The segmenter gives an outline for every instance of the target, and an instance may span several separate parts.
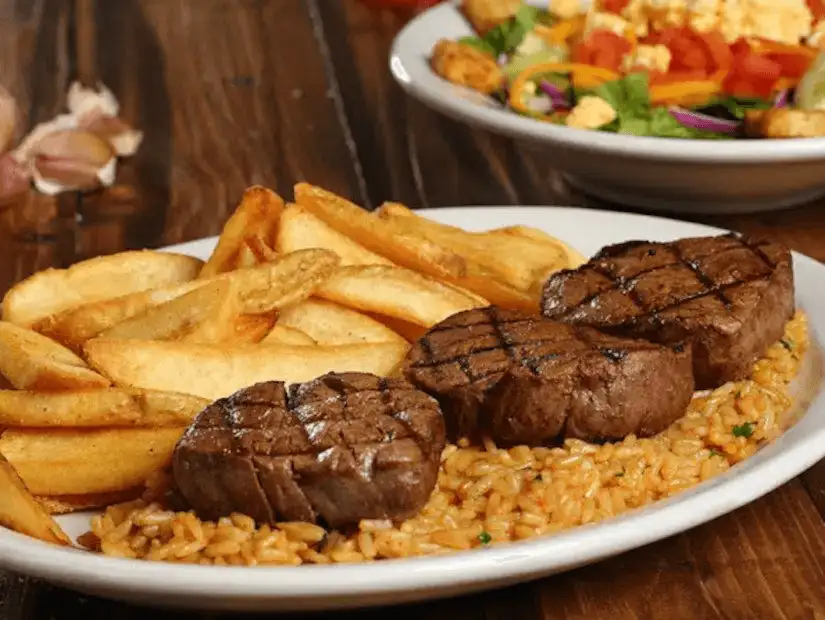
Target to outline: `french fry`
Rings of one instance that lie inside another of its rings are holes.
[[[469,261],[480,265],[514,288],[536,296],[540,295],[541,288],[549,275],[571,265],[567,246],[556,240],[549,242],[550,237],[540,240],[529,236],[469,232],[460,228],[439,223],[420,216],[402,205],[387,202],[376,214],[383,219],[394,222],[408,234],[431,240],[451,249]]]
[[[588,259],[577,250],[568,244],[561,241],[539,229],[526,226],[517,225],[490,230],[489,234],[501,234],[519,237],[526,237],[544,243],[551,245],[562,245],[565,249],[568,259],[568,269],[574,269],[586,263]]]
[[[0,321],[0,372],[16,389],[51,390],[67,390],[110,386],[110,382],[104,377],[90,369],[82,359],[60,344],[34,331],[8,322]]]
[[[395,221],[382,219],[365,211],[356,205],[336,195],[305,183],[295,185],[296,202],[325,222],[334,229],[359,243],[371,251],[386,257],[395,264],[450,283],[469,290],[501,307],[535,312],[536,300],[528,294],[500,281],[495,274],[488,269],[463,257],[439,244],[411,233]]]
[[[285,253],[307,248],[321,248],[333,251],[340,257],[343,265],[376,264],[393,265],[392,261],[380,255],[370,251],[349,237],[339,232],[299,205],[291,204],[283,211],[276,241],[276,247],[279,252]]]
[[[135,488],[117,492],[77,495],[51,496],[40,496],[34,498],[50,515],[62,515],[98,509],[117,504],[138,499],[144,491],[144,487]]]
[[[72,308],[153,288],[180,284],[195,278],[203,262],[196,258],[176,254],[146,250],[125,252],[96,258],[80,262],[67,269],[48,269],[35,274],[10,289],[3,299],[2,312],[3,320],[29,327],[41,319]]]
[[[268,240],[274,236],[284,204],[283,200],[269,189],[259,186],[252,186],[245,191],[239,205],[226,223],[210,258],[200,271],[200,278],[206,278],[235,269],[237,256],[247,237],[257,234]]]
[[[121,386],[185,393],[212,400],[227,396],[242,388],[262,381],[277,380],[289,383],[307,381],[331,371],[367,372],[383,376],[401,362],[409,349],[408,343],[376,343],[333,346],[313,346],[261,345],[230,347],[172,342],[134,341],[95,339],[87,342],[84,347],[87,359],[92,366]]]
[[[429,327],[460,311],[483,306],[474,299],[460,293],[452,287],[407,269],[375,265],[342,267],[315,293],[320,297],[347,307],[366,312],[382,314],[424,327]]]
[[[14,391],[8,390],[0,391],[0,426],[12,428],[86,428],[119,427],[177,428],[190,424],[198,413],[209,404],[207,400],[184,394],[117,388],[104,388],[55,392]]]
[[[72,546],[71,540],[49,514],[43,506],[35,499],[10,463],[0,455],[0,524],[20,533],[51,543],[67,546]]]
[[[405,343],[405,339],[384,325],[353,309],[328,301],[311,298],[283,310],[279,318],[277,325],[299,330],[321,345],[332,345],[373,342],[388,342]]]
[[[235,330],[232,321],[241,313],[238,301],[229,295],[231,283],[227,278],[210,282],[190,292],[159,305],[150,308],[145,312],[122,322],[99,334],[105,338],[159,340],[174,340],[194,333],[213,338],[212,342],[219,342],[228,337]],[[222,316],[227,313],[234,313],[229,316]]]
[[[284,345],[307,346],[313,346],[318,344],[314,339],[302,331],[295,328],[280,324],[276,324],[267,336],[260,341],[260,344],[269,345],[275,345],[280,344]]]
[[[251,268],[259,264],[258,258],[251,249],[248,244],[244,243],[241,247],[236,258],[235,269]]]
[[[273,329],[276,323],[277,317],[277,312],[253,315],[240,315],[234,322],[234,336],[224,344],[236,346],[256,344],[262,341]]]
[[[142,485],[151,474],[171,463],[172,451],[186,428],[162,428],[154,429],[133,428],[129,429],[98,429],[88,430],[66,429],[7,429],[0,439],[0,453],[10,462],[33,495],[81,495],[122,491]]]
[[[255,257],[258,263],[265,263],[274,261],[278,258],[279,253],[271,247],[267,241],[259,233],[246,238],[244,242],[245,247],[249,249]],[[285,255],[290,252],[284,252]],[[305,249],[303,248],[295,248],[298,249]]]
[[[84,342],[126,320],[145,312],[151,307],[170,301],[216,280],[231,280],[234,293],[243,303],[243,312],[250,314],[265,314],[302,300],[310,295],[337,267],[340,259],[334,254],[323,249],[304,250],[281,256],[273,262],[247,269],[241,269],[219,275],[212,279],[205,279],[170,288],[143,292],[83,307],[47,318],[37,323],[35,329],[76,350]]]
[[[400,335],[406,340],[411,343],[417,342],[428,330],[424,327],[396,318],[374,313],[367,313],[371,318],[387,327],[396,333]]]

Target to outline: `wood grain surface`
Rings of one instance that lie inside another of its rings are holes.
[[[307,179],[373,208],[388,198],[417,207],[490,204],[573,204],[628,210],[589,199],[566,187],[560,176],[512,142],[463,127],[406,98],[393,83],[386,67],[388,48],[403,19],[388,12],[369,11],[353,0],[0,0],[0,82],[18,98],[27,127],[60,111],[70,81],[104,81],[122,102],[123,116],[147,134],[138,155],[121,169],[116,186],[100,194],[50,199],[34,195],[0,211],[0,290],[43,267],[68,265],[84,257],[138,247],[155,247],[217,233],[244,187],[258,182],[288,194],[294,182]],[[568,574],[496,592],[402,608],[335,614],[339,618],[503,619],[825,619],[825,464],[821,463],[802,476],[747,507],[674,538]],[[215,617],[154,612],[81,596],[35,581],[0,572],[0,618],[11,620],[81,618]],[[825,260],[825,202],[767,215],[702,217],[695,220],[741,231],[764,233],[818,259]]]

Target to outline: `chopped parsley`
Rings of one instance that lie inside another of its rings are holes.
[[[492,540],[492,539],[491,535],[487,532],[486,531],[482,531],[480,535],[479,533],[478,539],[481,543],[485,545],[489,544]]]
[[[780,342],[784,348],[785,347],[787,351],[792,351],[794,347],[794,343],[793,340],[789,339],[781,339]]]
[[[732,432],[735,437],[741,437],[748,438],[752,436],[754,431],[754,423],[750,422],[745,422],[744,424],[733,426]]]
[[[622,477],[625,475],[625,471],[623,470],[621,471],[616,473],[615,476],[616,477]]]
[[[713,458],[714,456],[718,457],[723,458],[726,456],[724,454],[714,449],[710,449],[710,454]]]

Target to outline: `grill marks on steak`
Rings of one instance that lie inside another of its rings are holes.
[[[291,386],[288,392],[282,382],[262,382],[212,404],[201,413],[176,447],[173,462],[174,477],[182,495],[203,519],[215,519],[237,512],[249,515],[261,524],[279,521],[323,522],[332,527],[346,526],[367,518],[404,519],[421,510],[435,485],[441,453],[445,444],[444,423],[437,402],[405,381],[358,373],[331,374],[307,383]]]
[[[725,382],[745,378],[754,362],[770,344],[779,339],[794,310],[792,259],[789,251],[780,245],[730,234],[725,236],[689,238],[670,243],[629,242],[604,248],[583,267],[554,274],[545,285],[541,311],[546,317],[573,324],[595,327],[615,335],[642,338],[665,344],[687,341],[692,347],[696,384],[701,389],[717,387]]]
[[[435,326],[412,347],[404,374],[414,385],[434,395],[442,405],[450,438],[488,436],[503,444],[541,445],[562,436],[593,440],[617,439],[632,433],[647,435],[658,433],[683,414],[694,392],[689,351],[669,349],[652,343],[608,336],[590,328],[578,327],[491,307],[458,313]]]

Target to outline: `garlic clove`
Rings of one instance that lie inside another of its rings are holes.
[[[56,195],[63,192],[72,191],[84,191],[93,190],[103,186],[111,186],[114,182],[116,174],[116,158],[112,159],[101,167],[95,167],[85,163],[62,159],[53,159],[43,156],[36,158],[33,168],[33,179],[35,187],[41,192],[48,195]]]
[[[21,163],[31,162],[35,154],[34,151],[35,146],[43,139],[50,134],[55,132],[77,128],[77,120],[74,116],[67,114],[58,116],[50,121],[38,124],[34,128],[21,142],[16,149],[12,150],[12,154],[17,161]]]
[[[102,185],[111,185],[114,181],[116,162],[115,153],[110,144],[98,136],[87,131],[75,130],[61,130],[46,135],[31,148],[34,156],[33,177],[35,185],[41,192],[52,195],[65,191],[94,189]]]
[[[105,116],[117,117],[119,111],[119,103],[113,94],[106,86],[99,84],[97,89],[83,87],[78,81],[72,83],[67,95],[67,106],[71,115],[79,118],[91,113],[98,112]]]
[[[114,151],[107,141],[91,132],[75,129],[53,131],[42,137],[32,148],[32,153],[36,156],[43,156],[54,159],[70,159],[89,164],[95,167],[100,167],[107,163],[114,155]]]
[[[143,139],[143,132],[134,129],[127,123],[118,117],[109,117],[97,112],[81,117],[78,122],[79,128],[93,133],[106,140],[120,157],[127,157],[135,154]]]
[[[19,116],[18,106],[15,100],[6,89],[0,86],[0,153],[4,153],[9,149],[15,137]]]

